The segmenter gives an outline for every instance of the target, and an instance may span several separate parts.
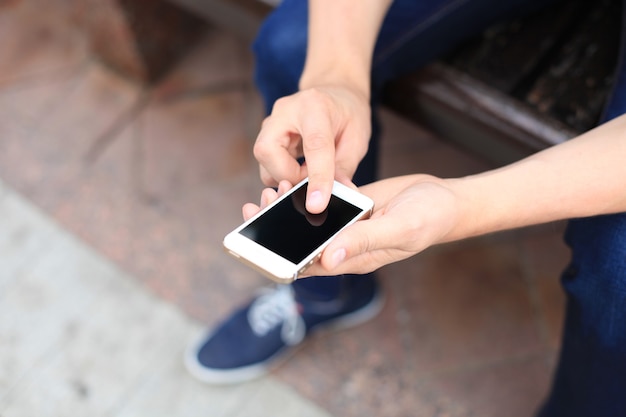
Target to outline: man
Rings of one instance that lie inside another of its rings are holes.
[[[626,129],[623,118],[562,147],[558,147],[519,164],[472,178],[470,183],[459,180],[446,181],[422,175],[390,179],[363,188],[383,210],[341,235],[324,253],[321,263],[312,270],[322,276],[303,280],[252,301],[229,318],[189,353],[187,363],[192,373],[209,382],[234,382],[257,376],[277,362],[298,339],[285,338],[285,324],[298,323],[304,336],[317,327],[368,318],[380,308],[380,294],[371,270],[415,253],[430,245],[497,230],[564,218],[614,213],[626,210],[626,201],[619,194],[626,174],[614,158],[624,156],[622,131]],[[254,46],[258,64],[256,78],[270,114],[263,125],[254,148],[264,182],[283,191],[305,176],[311,177],[306,208],[314,214],[325,209],[332,179],[360,185],[375,181],[378,129],[375,112],[381,88],[388,80],[423,65],[497,20],[528,13],[550,3],[532,0],[503,2],[492,0],[402,0],[318,1],[285,0],[264,25]],[[543,416],[626,415],[626,404],[617,400],[619,390],[625,391],[626,358],[624,352],[626,314],[622,305],[626,304],[626,215],[616,214],[570,222],[567,238],[575,257],[563,276],[569,299],[564,345],[553,391],[544,409]],[[619,68],[613,96],[607,106],[606,119],[626,112],[626,72]],[[543,203],[529,211],[516,211],[516,203],[528,201],[529,189],[524,187],[526,177],[542,188]],[[488,211],[482,223],[467,214],[483,208],[479,201],[494,201],[509,185],[512,199],[497,200],[496,208],[510,207],[510,211]],[[422,222],[414,226],[417,234],[402,235],[399,230],[411,224],[406,207]],[[592,200],[580,199],[580,189],[596,183],[602,184]],[[557,167],[574,174],[572,183],[563,184],[551,167]],[[449,210],[430,210],[447,216],[434,217],[419,209],[434,203]],[[265,190],[262,206],[277,196],[275,191]],[[553,204],[557,191],[562,192],[566,205]],[[472,199],[468,189],[479,190],[480,199]],[[246,217],[259,208],[246,206]],[[364,273],[368,275],[336,275],[340,273]],[[381,232],[381,221],[389,228]]]

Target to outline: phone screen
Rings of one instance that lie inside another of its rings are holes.
[[[329,205],[323,213],[317,214],[308,213],[305,208],[306,191],[308,182],[240,231],[241,234],[294,263],[298,264],[317,248],[325,242],[361,212],[360,208],[332,194]]]

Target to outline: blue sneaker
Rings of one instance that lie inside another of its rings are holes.
[[[217,384],[229,384],[240,383],[260,377],[278,366],[312,332],[323,328],[342,329],[360,324],[376,316],[383,307],[383,298],[376,281],[371,277],[354,277],[353,284],[339,296],[333,299],[319,300],[296,294],[304,291],[294,291],[294,285],[279,285],[271,289],[266,289],[247,305],[237,311],[213,331],[205,335],[200,341],[189,348],[185,355],[185,364],[190,373],[203,382]]]

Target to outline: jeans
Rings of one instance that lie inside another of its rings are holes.
[[[564,416],[626,416],[626,313],[626,213],[570,220],[564,238],[572,252],[572,260],[561,276],[561,281],[567,296],[566,315],[561,351],[552,390],[539,416],[543,417]],[[626,40],[626,1],[622,1],[622,27],[618,63],[612,92],[606,104],[601,123],[626,113]]]
[[[563,286],[567,295],[566,319],[562,347],[552,389],[539,415],[543,417],[607,417],[626,416],[626,290],[626,213],[569,221],[565,239],[572,250],[572,261],[562,275]],[[377,156],[380,128],[376,114],[382,88],[387,81],[421,67],[455,47],[466,38],[479,32],[495,21],[523,15],[553,3],[545,0],[396,0],[389,10],[379,34],[372,62],[372,134],[369,150],[353,179],[358,186],[377,179]],[[307,0],[284,0],[262,26],[253,47],[256,58],[255,81],[264,99],[268,114],[276,99],[296,92],[306,53],[307,27]],[[334,298],[356,281],[375,278],[368,276],[354,280],[349,277],[323,277],[294,282],[294,290],[323,298]],[[626,112],[626,67],[622,64],[626,56],[626,35],[622,33],[621,57],[612,93],[604,113],[604,121]]]

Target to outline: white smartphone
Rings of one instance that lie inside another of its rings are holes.
[[[370,215],[373,209],[373,201],[368,197],[342,184],[335,181],[329,205],[323,213],[313,214],[306,212],[305,205],[308,179],[305,179],[260,212],[227,235],[223,243],[226,250],[232,255],[278,283],[291,283],[320,257],[323,250],[340,231],[351,224]]]

